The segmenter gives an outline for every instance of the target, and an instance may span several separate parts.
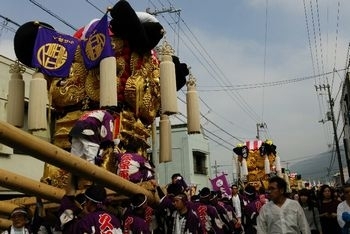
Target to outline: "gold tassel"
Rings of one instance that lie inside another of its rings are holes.
[[[241,172],[241,176],[245,177],[246,176],[248,175],[248,171],[247,162],[245,158],[242,159]]]
[[[199,105],[198,96],[196,88],[196,80],[194,76],[190,73],[189,75],[189,79],[186,84],[187,84],[187,92],[186,96],[187,108],[187,122],[188,134],[196,134],[201,132],[200,129],[200,116]]]
[[[270,162],[268,156],[269,155],[265,155],[265,159],[264,164],[265,174],[270,174],[271,173],[270,166]]]
[[[47,83],[43,74],[39,72],[35,72],[32,76],[32,80],[30,82],[29,102],[28,111],[28,129],[32,131],[41,130],[47,130],[47,108],[48,100]]]
[[[176,83],[175,70],[175,66],[172,60],[172,56],[174,51],[170,45],[165,40],[160,49],[161,58],[160,69],[160,83],[161,105],[161,110],[162,114],[166,114],[169,115],[178,113],[177,100]]]
[[[100,107],[105,106],[117,106],[117,84],[116,73],[117,75],[116,61],[115,57],[108,57],[103,59],[102,59],[100,63]]]
[[[159,127],[160,125],[160,143],[159,141],[160,146],[160,150],[159,163],[172,161],[172,149],[171,130],[171,126],[169,118],[169,116],[165,115],[161,115],[160,118]]]
[[[23,78],[22,73],[25,72],[25,68],[19,64],[19,61],[16,61],[16,63],[11,65],[9,72],[12,73],[8,85],[8,92],[7,115],[7,122],[19,128],[23,127],[24,119],[24,104],[25,84]]]

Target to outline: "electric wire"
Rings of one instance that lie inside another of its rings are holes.
[[[197,59],[206,71],[220,84],[225,83],[222,78],[226,79],[226,83],[231,84],[229,80],[223,72],[222,69],[220,69],[215,61],[200,42],[197,37],[188,26],[186,22],[181,18],[180,19],[183,24],[189,32],[196,42],[200,48],[200,50],[189,37],[187,33],[181,28],[181,31],[191,44],[197,51],[205,61],[208,64],[206,65],[203,64],[196,54],[194,54],[191,48],[186,44],[184,39],[180,36],[181,39],[184,44],[192,53]],[[256,122],[258,122],[259,116],[255,112],[249,105],[241,96],[239,93],[227,93],[239,106],[247,115]],[[165,17],[162,15],[163,19],[164,19],[176,34],[176,31]],[[217,76],[214,75],[208,70],[207,66],[213,70]],[[152,2],[151,2],[155,8],[157,6]],[[163,7],[165,6],[160,2]],[[204,52],[206,56],[203,55]],[[218,78],[221,78],[219,81]],[[215,67],[214,69],[213,64]]]
[[[334,56],[334,61],[333,68],[335,68],[336,67],[337,57],[338,38],[339,30],[340,13],[340,1],[338,1],[337,7],[338,5],[337,12],[336,29],[335,41]],[[334,78],[333,76],[332,83],[331,81],[333,87],[334,82]]]
[[[268,0],[266,0],[265,18],[265,30],[264,45],[264,49],[263,66],[263,83],[265,83],[266,79],[266,66],[267,48],[267,44],[268,20]],[[264,122],[264,110],[265,94],[265,90],[263,86],[262,91],[262,109],[261,118],[261,122]]]
[[[335,71],[333,70],[322,74],[308,76],[296,78],[283,80],[270,82],[264,83],[246,84],[242,84],[230,86],[225,86],[219,89],[214,86],[209,86],[215,88],[213,89],[202,89],[198,88],[197,91],[203,91],[207,92],[212,91],[236,90],[252,89],[268,87],[276,86],[280,86],[294,83],[316,78],[322,76],[326,75],[331,74]],[[345,68],[343,69],[335,70],[337,72],[346,70]],[[206,86],[199,86],[202,87],[208,87]]]
[[[209,136],[204,133],[202,134],[211,140],[224,148],[229,149],[227,150],[232,151],[233,150],[232,143],[228,142],[221,137],[208,130],[202,126],[202,129],[207,131],[206,132],[208,133],[220,140],[222,141],[220,142],[218,141],[219,140],[213,139],[213,138]],[[187,124],[187,122],[186,120],[182,120],[178,115],[173,116],[183,123]],[[223,144],[221,142],[224,142],[229,145],[232,147],[232,148],[228,148],[230,147],[226,146]],[[179,115],[184,117],[187,118],[184,114],[180,112]]]
[[[29,2],[33,3],[35,5],[52,16],[63,23],[64,24],[69,27],[75,31],[77,31],[77,28],[63,19],[59,16],[48,9],[34,0],[29,0]]]

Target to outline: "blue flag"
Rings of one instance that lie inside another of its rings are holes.
[[[87,31],[89,32],[81,42],[81,47],[82,55],[86,68],[89,69],[93,68],[99,65],[99,62],[104,58],[114,56],[113,49],[111,43],[111,39],[109,35],[108,24],[108,18],[106,13],[101,19],[94,27],[94,28]]]
[[[63,34],[57,32],[52,29],[44,27],[40,27],[37,34],[33,52],[32,66],[39,69],[43,73],[49,76],[64,77],[69,77],[70,68],[74,59],[76,49],[79,44],[79,40],[71,36]]]

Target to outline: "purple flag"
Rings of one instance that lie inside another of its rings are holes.
[[[221,191],[222,195],[228,197],[231,193],[229,185],[226,178],[225,174],[223,174],[213,179],[210,179],[212,186],[213,190],[216,191]]]
[[[88,30],[86,36],[85,34],[85,38],[81,42],[81,47],[82,55],[86,68],[90,69],[99,65],[99,62],[104,58],[114,56],[113,49],[111,43],[111,39],[109,35],[107,13],[102,18],[97,24],[94,24],[90,27],[95,27]]]
[[[42,26],[39,29],[37,34],[33,52],[32,67],[39,68],[41,72],[49,76],[64,77],[69,77],[70,68],[74,59],[75,52],[77,47],[79,43],[79,40],[71,36],[59,33],[51,29]]]

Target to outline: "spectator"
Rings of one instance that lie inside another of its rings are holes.
[[[302,207],[304,210],[305,215],[310,227],[311,233],[314,234],[322,233],[322,230],[319,216],[319,212],[312,199],[311,195],[311,191],[305,188],[303,188],[298,192],[299,196],[299,202]]]
[[[232,198],[231,196],[232,204],[233,208],[235,209],[235,213],[238,220],[238,224],[241,224],[242,222],[241,217],[242,219],[242,205],[241,207],[242,200],[238,192],[238,188],[237,184],[233,184],[231,187],[231,192]]]
[[[277,176],[270,178],[269,183],[268,189],[270,193],[270,201],[261,208],[259,214],[257,218],[257,234],[283,233],[290,233],[307,234],[311,234],[310,229],[303,210],[298,202],[287,197],[287,184],[285,180]]]
[[[30,219],[29,214],[27,209],[23,207],[17,207],[11,212],[10,217],[12,224],[8,229],[1,233],[4,234],[12,234],[21,233],[28,234],[32,234],[32,233],[28,225],[30,221]]]
[[[319,196],[320,200],[319,205],[320,220],[322,228],[322,233],[326,234],[331,233],[339,233],[340,231],[340,227],[337,221],[337,207],[340,202],[334,197],[334,190],[328,185],[322,185],[320,189],[320,193]]]
[[[343,187],[343,192],[344,198],[345,200],[340,203],[337,208],[337,219],[338,223],[342,230],[341,229],[342,232],[340,233],[349,233],[350,229],[350,183],[346,183]]]

